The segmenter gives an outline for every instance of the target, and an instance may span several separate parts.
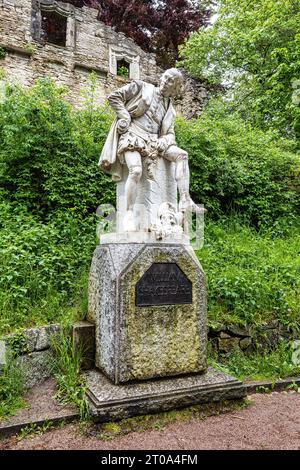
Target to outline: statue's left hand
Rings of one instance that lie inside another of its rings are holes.
[[[167,144],[164,138],[159,138],[157,142],[157,149],[159,153],[164,153],[167,149]]]
[[[130,124],[130,120],[122,119],[121,119],[118,121],[117,128],[119,134],[123,134],[127,132],[129,128]]]

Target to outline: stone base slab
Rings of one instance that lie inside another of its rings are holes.
[[[242,382],[224,373],[209,367],[206,373],[165,379],[158,379],[121,385],[115,385],[104,375],[98,370],[89,371],[85,373],[88,386],[87,393],[88,405],[94,422],[104,422],[115,421],[130,417],[151,413],[155,413],[205,403],[244,398],[248,392]]]

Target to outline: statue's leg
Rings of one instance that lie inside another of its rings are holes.
[[[163,156],[170,161],[175,162],[175,177],[177,182],[180,199],[179,206],[179,210],[185,211],[186,210],[191,210],[195,212],[202,212],[203,210],[196,205],[192,200],[190,196],[189,190],[190,180],[190,174],[188,160],[188,153],[185,151],[174,145],[171,145],[167,150]]]
[[[124,158],[129,172],[125,187],[126,211],[123,223],[123,227],[124,231],[135,231],[136,229],[134,218],[134,206],[137,196],[138,184],[141,178],[142,174],[142,163],[140,153],[135,151],[133,152],[125,152]]]

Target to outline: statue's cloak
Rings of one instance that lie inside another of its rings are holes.
[[[123,117],[122,111],[128,112],[133,119],[142,116],[150,107],[155,89],[154,85],[141,81],[136,80],[113,93],[107,98],[114,103],[113,107],[116,111],[118,116],[113,123],[102,151],[98,165],[101,169],[111,176],[114,181],[120,181],[122,178],[122,166],[117,155],[119,136],[117,129],[118,120]],[[168,146],[175,144],[174,123],[176,113],[174,108],[170,99],[168,99],[167,110],[161,126],[159,137],[163,137],[166,139]],[[109,165],[103,165],[103,162],[109,163]]]

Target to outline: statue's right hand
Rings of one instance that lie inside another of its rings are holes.
[[[117,130],[119,134],[123,134],[128,131],[130,124],[130,120],[122,119],[121,118],[118,122],[117,126]]]

